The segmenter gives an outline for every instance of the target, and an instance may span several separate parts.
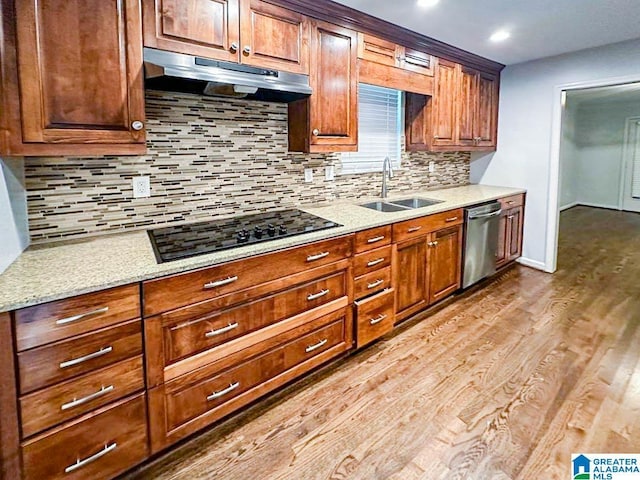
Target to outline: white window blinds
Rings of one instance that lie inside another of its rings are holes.
[[[359,84],[358,123],[358,152],[346,152],[341,154],[342,169],[341,173],[346,174],[377,171],[381,171],[384,158],[388,156],[391,160],[394,168],[399,168],[401,156],[401,139],[402,129],[401,106],[401,91],[364,84]]]

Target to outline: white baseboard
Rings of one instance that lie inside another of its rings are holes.
[[[580,201],[575,204],[578,205],[590,207],[607,209],[616,210],[620,210],[620,207],[617,205],[610,205],[593,203]]]
[[[579,205],[579,203],[577,202],[573,202],[566,205],[560,207],[559,210],[562,211],[566,210],[575,206]]]
[[[546,266],[543,262],[541,262],[530,259],[523,257],[517,258],[517,262],[525,266],[533,268],[539,270],[543,271],[547,271]]]

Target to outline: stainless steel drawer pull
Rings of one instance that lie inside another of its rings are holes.
[[[213,330],[206,333],[205,336],[206,338],[210,338],[226,333],[235,329],[240,325],[236,322],[228,324],[229,325],[225,327],[221,328],[217,330]]]
[[[381,241],[385,239],[385,236],[378,236],[367,240],[367,243],[370,244],[375,243]]]
[[[217,392],[213,392],[212,394],[207,397],[207,401],[211,401],[226,395],[236,389],[240,386],[240,382],[230,383],[229,387]]]
[[[385,257],[374,260],[373,260],[367,263],[367,267],[371,267],[379,264],[384,262],[386,260]]]
[[[328,341],[329,340],[325,338],[316,344],[308,346],[305,348],[305,352],[308,353],[312,352],[320,348],[325,345]]]
[[[458,220],[458,217],[456,216],[454,217],[452,217],[445,219],[445,222],[448,223],[453,222]]]
[[[386,314],[382,314],[377,317],[372,319],[369,321],[370,325],[375,325],[381,322],[387,318],[387,316]]]
[[[87,458],[82,460],[78,459],[76,463],[69,466],[65,468],[65,473],[70,473],[102,457],[117,448],[117,443],[114,442],[110,445],[105,445],[104,449],[93,455]]]
[[[307,258],[307,262],[310,262],[318,260],[326,257],[329,256],[330,252],[323,252],[318,254],[309,256]]]
[[[75,322],[91,316],[102,314],[108,312],[109,307],[104,307],[96,310],[77,315],[57,320],[55,325],[63,325]]]
[[[101,397],[114,390],[114,385],[110,385],[106,387],[102,386],[99,391],[79,399],[74,398],[73,401],[61,405],[61,410],[67,410],[81,405],[97,398]]]
[[[510,205],[514,204],[516,202],[512,200],[510,201],[508,201],[507,204]]]
[[[379,279],[375,281],[374,282],[367,285],[367,289],[372,289],[377,287],[385,283],[386,282],[382,279]]]
[[[238,276],[232,276],[225,279],[211,282],[204,285],[204,289],[211,289],[227,285],[232,283],[238,280]]]
[[[408,233],[412,233],[418,231],[422,229],[422,226],[419,226],[415,227],[411,227],[408,229]]]
[[[430,247],[434,247],[438,245],[438,241],[434,241],[432,242],[428,242],[428,246]]]
[[[508,219],[512,220],[514,217],[514,215],[511,215],[507,217]]]
[[[330,290],[329,289],[325,289],[320,292],[313,294],[308,295],[307,298],[308,301],[316,300],[317,299],[325,296],[330,293]]]
[[[85,362],[105,355],[113,351],[113,347],[109,346],[108,347],[102,348],[96,352],[74,359],[70,360],[60,363],[60,368],[66,368],[80,364]]]

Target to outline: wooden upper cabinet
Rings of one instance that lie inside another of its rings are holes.
[[[452,146],[456,145],[457,101],[458,69],[456,64],[442,60],[439,60],[436,70],[436,81],[430,124],[426,128],[430,127],[433,146]]]
[[[143,0],[144,36],[144,45],[148,47],[228,61],[237,62],[239,58],[239,7],[238,0]]]
[[[393,67],[400,67],[402,52],[402,47],[392,42],[368,34],[358,33],[358,58],[367,61]]]
[[[402,47],[400,67],[406,70],[416,73],[428,76],[434,76],[436,60],[432,55],[413,49]]]
[[[497,75],[480,72],[477,77],[476,85],[477,91],[476,97],[477,109],[474,137],[477,137],[477,145],[481,147],[495,148],[497,145],[497,132],[499,83]]]
[[[259,0],[241,0],[240,13],[241,11],[240,34],[242,45],[241,62],[246,64],[275,69],[296,73],[309,74],[309,19],[303,15]]]
[[[293,151],[313,152],[342,151],[357,151],[357,76],[356,72],[357,52],[357,32],[324,22],[314,21],[311,28],[310,83],[313,92],[310,97],[289,104],[289,149]]]
[[[24,0],[15,3],[16,13],[17,52],[22,143],[28,144],[53,144],[24,152],[24,154],[57,154],[72,153],[68,144],[80,144],[82,154],[105,153],[143,153],[145,140],[144,127],[144,91],[142,73],[142,40],[139,2],[135,0]],[[115,144],[129,144],[119,147]]]
[[[458,111],[458,136],[457,134],[458,145],[467,146],[474,146],[476,143],[477,99],[477,72],[462,66],[459,72]]]

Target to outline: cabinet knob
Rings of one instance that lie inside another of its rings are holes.
[[[136,131],[139,131],[143,129],[144,127],[144,123],[140,121],[133,121],[131,125],[131,128]]]
[[[313,128],[312,133],[314,136],[318,136],[320,132],[319,131],[318,129],[314,129]]]
[[[247,45],[248,46],[245,46],[243,50],[244,54],[249,55],[251,52],[251,47]]]
[[[230,50],[232,53],[236,53],[238,50],[238,44],[236,42],[232,42],[230,46]]]
[[[434,135],[433,138],[434,140],[438,140],[440,137],[438,135]]]

